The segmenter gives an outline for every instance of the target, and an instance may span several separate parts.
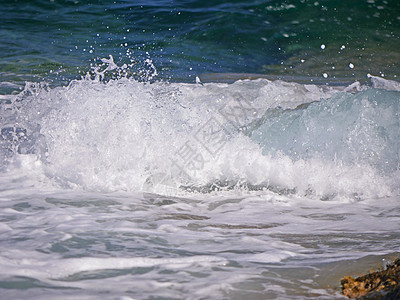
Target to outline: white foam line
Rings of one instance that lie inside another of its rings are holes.
[[[49,262],[26,259],[19,260],[13,259],[0,258],[0,274],[10,276],[24,276],[37,278],[56,279],[60,279],[77,273],[100,270],[115,269],[127,269],[139,267],[151,267],[163,265],[167,268],[174,269],[184,268],[194,264],[212,264],[225,265],[228,261],[222,258],[211,256],[193,256],[181,258],[149,258],[145,257],[123,258],[96,258],[90,257],[55,260]]]

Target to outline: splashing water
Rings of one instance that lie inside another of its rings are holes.
[[[394,261],[399,254],[399,118],[399,82],[395,81],[399,77],[398,0],[354,1],[352,7],[340,0],[314,1],[295,0],[286,5],[276,0],[227,3],[212,1],[140,1],[61,1],[5,1],[1,6],[0,50],[0,295],[6,299],[304,299],[341,299],[339,283],[342,276],[359,274],[382,267],[382,261]]]
[[[205,191],[237,188],[264,189],[312,195],[322,198],[338,196],[353,197],[369,197],[390,195],[399,188],[397,178],[399,170],[399,90],[393,82],[373,77],[373,84],[381,89],[371,88],[355,84],[346,88],[309,85],[266,80],[238,81],[233,84],[188,84],[149,82],[158,74],[151,60],[146,61],[149,67],[142,80],[136,80],[125,64],[118,67],[110,56],[84,78],[72,81],[68,86],[52,88],[42,84],[27,84],[24,91],[15,97],[11,103],[2,106],[6,113],[2,123],[2,165],[6,166],[9,162],[28,158],[37,162],[47,178],[65,187],[81,188],[93,191],[132,191],[151,189],[168,179],[175,192],[192,190]]]

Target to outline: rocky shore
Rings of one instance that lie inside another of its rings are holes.
[[[382,270],[377,271],[355,278],[351,276],[347,276],[341,279],[342,294],[352,299],[385,300],[391,300],[400,299],[400,259],[399,259],[388,265]]]

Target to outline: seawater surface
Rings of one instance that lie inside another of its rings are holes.
[[[233,1],[229,3],[210,1],[57,1],[11,1],[1,6],[0,93],[0,295],[8,299],[260,299],[341,299],[339,282],[341,277],[383,267],[398,256],[400,244],[400,84],[398,80],[398,1],[355,1],[351,7],[342,1]]]
[[[37,84],[27,85],[24,91],[2,106],[1,245],[1,289],[4,296],[21,298],[27,296],[39,299],[59,297],[82,298],[183,298],[200,299],[208,297],[234,299],[326,298],[339,297],[338,283],[341,276],[380,266],[383,258],[390,260],[398,251],[399,191],[399,83],[373,77],[373,81],[378,88],[355,85],[344,88],[299,84],[261,79],[240,81],[230,84],[146,83],[123,77],[105,82],[90,78],[73,81],[67,86],[51,88]],[[361,259],[360,267],[347,263]]]
[[[0,9],[1,20],[0,29],[0,81],[23,85],[25,80],[34,81],[44,80],[68,83],[71,78],[86,74],[90,63],[95,63],[96,59],[113,55],[116,60],[134,65],[131,73],[140,73],[145,59],[150,57],[154,61],[161,76],[179,82],[194,82],[195,77],[202,73],[229,72],[258,73],[307,78],[319,78],[329,82],[336,78],[345,78],[349,81],[364,80],[367,73],[385,76],[391,80],[399,76],[400,21],[399,17],[400,3],[396,0],[354,0],[350,3],[337,0],[310,1],[306,0],[281,1],[275,0],[229,1],[198,0],[176,1],[91,0],[87,1],[71,0],[14,0],[3,3]]]

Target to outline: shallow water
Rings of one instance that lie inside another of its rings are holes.
[[[112,300],[124,296],[137,299],[170,298],[202,299],[206,297],[237,299],[281,299],[285,298],[298,299],[307,298],[324,299],[341,298],[338,294],[338,281],[340,276],[351,274],[382,266],[381,259],[398,250],[397,218],[398,198],[386,198],[382,201],[368,200],[352,203],[314,201],[296,196],[280,196],[274,193],[243,193],[239,196],[213,196],[190,198],[176,198],[145,195],[109,194],[52,191],[36,193],[27,187],[18,197],[14,194],[11,200],[2,199],[2,233],[1,286],[3,295],[18,298],[28,295],[34,299],[62,297],[95,299],[99,296]],[[350,263],[361,258],[359,265]]]
[[[276,1],[231,2],[223,4],[212,1],[83,2],[77,1],[14,1],[1,6],[2,19],[0,41],[0,294],[7,299],[210,299],[341,299],[339,283],[341,277],[380,268],[397,257],[399,252],[400,150],[400,85],[398,81],[398,1],[359,1],[350,7],[342,1],[298,1],[286,4]]]
[[[10,103],[3,105],[1,201],[1,287],[7,297],[53,298],[57,297],[126,299],[204,298],[249,299],[325,299],[339,298],[339,277],[381,267],[384,259],[393,259],[398,251],[399,153],[399,94],[398,83],[372,77],[375,85],[385,89],[357,85],[344,89],[265,80],[241,81],[230,84],[143,83],[125,78],[104,82],[89,78],[71,82],[67,87],[50,88],[30,85]]]

